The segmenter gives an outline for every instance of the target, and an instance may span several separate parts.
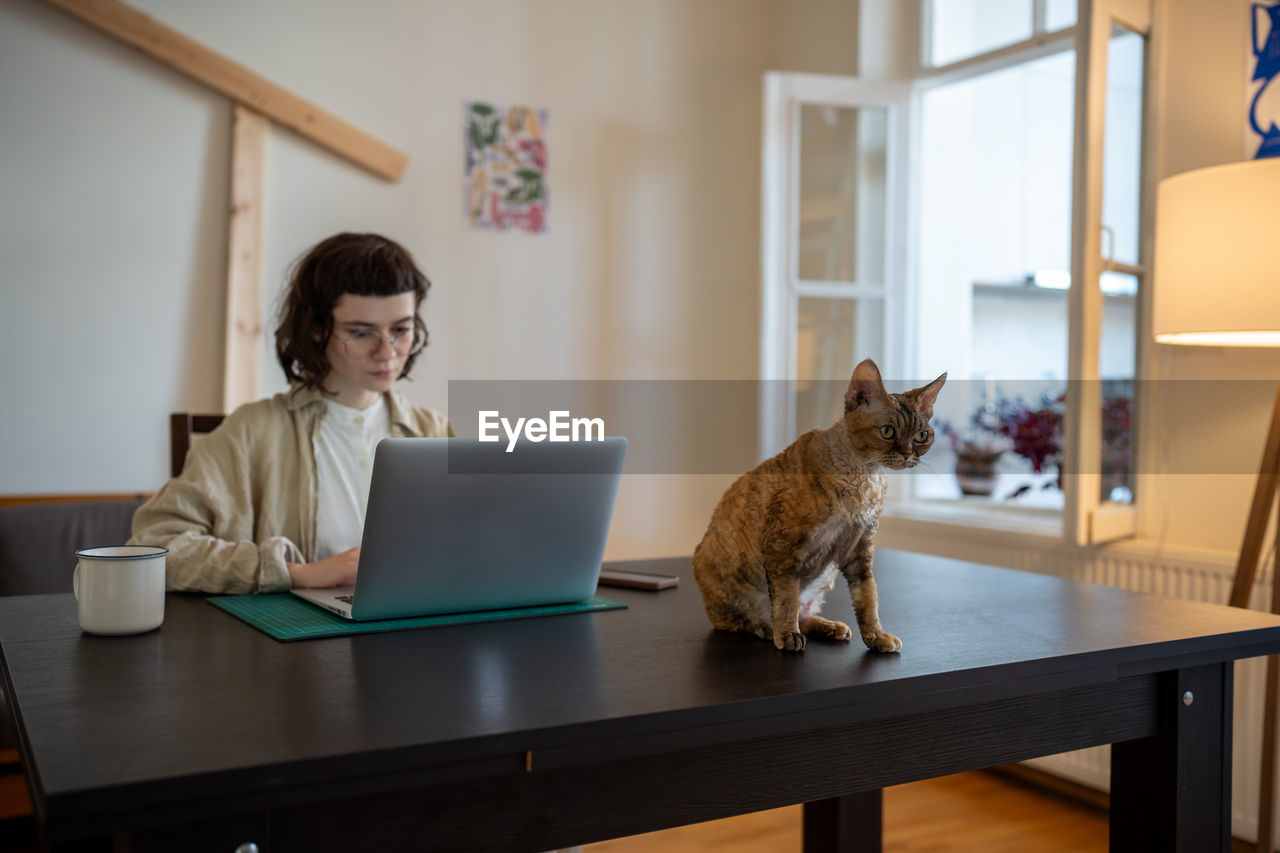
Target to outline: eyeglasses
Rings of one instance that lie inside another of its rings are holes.
[[[356,330],[342,342],[348,357],[357,360],[366,360],[372,358],[381,348],[384,341],[390,345],[398,356],[413,355],[421,351],[425,343],[425,336],[419,327],[395,329],[390,335],[384,336],[370,330]]]

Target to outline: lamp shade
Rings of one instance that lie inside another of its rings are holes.
[[[1169,177],[1159,183],[1157,196],[1152,329],[1158,343],[1212,346],[1280,346],[1280,157],[1198,169]]]

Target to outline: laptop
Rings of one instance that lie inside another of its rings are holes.
[[[355,621],[447,614],[579,602],[594,596],[627,447],[626,438],[610,437],[594,441],[518,442],[510,453],[507,442],[482,442],[474,438],[387,438],[376,449],[356,582],[353,586],[319,590],[293,589],[293,594],[347,619]]]

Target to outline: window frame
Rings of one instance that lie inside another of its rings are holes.
[[[1072,277],[1086,286],[1071,288],[1068,295],[1069,369],[1069,381],[1064,434],[1065,463],[1075,474],[1064,478],[1064,539],[1082,546],[1136,536],[1144,482],[1135,473],[1132,505],[1117,504],[1101,500],[1101,388],[1099,368],[1103,295],[1099,284],[1102,273],[1112,270],[1133,275],[1138,281],[1135,380],[1141,377],[1150,356],[1150,260],[1153,256],[1153,211],[1156,149],[1153,86],[1157,39],[1154,23],[1161,0],[1079,0],[1077,18],[1076,110],[1072,205]],[[1113,29],[1117,24],[1144,37],[1142,148],[1139,182],[1139,257],[1137,265],[1120,264],[1102,255],[1102,209],[1108,51]],[[1134,399],[1136,416],[1131,428],[1137,460],[1141,451],[1143,400]]]

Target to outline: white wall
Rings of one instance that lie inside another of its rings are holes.
[[[443,410],[450,380],[472,378],[754,378],[757,369],[759,186],[761,74],[779,59],[800,70],[852,71],[856,4],[847,0],[537,0],[379,0],[370,3],[137,0],[138,8],[409,153],[402,182],[389,185],[282,129],[269,138],[264,270],[269,318],[288,263],[313,242],[342,229],[382,231],[408,245],[435,284],[425,307],[433,342],[404,389],[415,402]],[[7,331],[0,338],[0,384],[7,400],[0,426],[0,494],[150,491],[166,479],[168,412],[219,409],[230,108],[226,100],[37,1],[0,4],[0,290]],[[470,231],[462,219],[462,104],[468,98],[549,109],[550,232],[543,236]],[[636,476],[625,482],[610,540],[610,557],[690,552],[727,478]],[[284,387],[264,345],[263,393]]]
[[[213,409],[220,376],[222,310],[219,303],[224,253],[229,107],[219,98],[38,3],[26,1],[0,6],[0,207],[0,295],[6,330],[0,337],[0,383],[5,401],[0,423],[0,492],[149,491],[163,479],[169,409]]]
[[[854,75],[859,73],[859,55],[865,49],[861,42],[859,0],[774,0],[773,15],[769,30],[772,42],[770,69],[795,72]]]

